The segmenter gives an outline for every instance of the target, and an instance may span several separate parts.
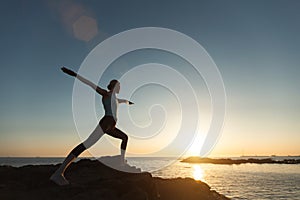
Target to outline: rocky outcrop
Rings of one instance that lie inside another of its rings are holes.
[[[211,188],[205,183],[188,178],[166,179],[152,177],[150,173],[145,172],[141,173],[133,173],[123,172],[110,168],[96,160],[83,159],[71,165],[65,175],[72,184],[65,186],[58,186],[49,180],[52,173],[57,169],[58,165],[42,165],[36,166],[30,165],[18,168],[7,166],[0,166],[0,199],[29,199],[33,200],[37,199],[42,200],[64,199],[81,200],[91,200],[95,199],[100,200],[153,200],[158,199],[165,200],[169,199],[176,200],[181,200],[205,199],[209,200],[218,199],[229,199],[209,189]]]

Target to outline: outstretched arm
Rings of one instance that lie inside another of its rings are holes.
[[[118,99],[118,102],[121,103],[125,103],[130,105],[134,104],[134,103],[128,100],[122,99]]]
[[[93,88],[96,92],[102,95],[106,95],[107,93],[107,91],[101,88],[95,84],[85,78],[73,71],[64,67],[62,67],[61,70],[65,73],[71,76],[73,76],[78,79],[82,82]]]

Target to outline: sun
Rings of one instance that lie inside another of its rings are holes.
[[[205,135],[199,132],[196,136],[193,142],[189,148],[186,153],[186,156],[200,156],[200,151],[203,144],[205,138],[204,137]]]

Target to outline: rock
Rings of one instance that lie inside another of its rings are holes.
[[[100,200],[120,200],[157,200],[160,195],[160,200],[179,199],[186,199],[190,200],[197,199],[209,200],[218,199],[229,199],[211,190],[207,184],[191,179],[184,179],[180,178],[174,179],[170,179],[154,178],[149,172],[135,173],[130,173],[110,168],[96,160],[84,159],[72,164],[65,174],[66,178],[72,183],[67,186],[58,186],[49,180],[52,173],[57,169],[59,165],[24,166],[19,168],[4,166],[0,166],[0,199],[20,199],[43,200],[62,200],[66,199],[91,200],[95,199]]]
[[[108,200],[118,200],[118,199],[117,195],[116,195],[114,190],[103,188],[105,189],[93,190],[92,190],[85,192],[80,193],[72,197],[72,200],[76,200],[91,199]]]
[[[123,195],[121,196],[121,200],[129,200],[127,199],[134,200],[148,200],[149,198],[147,193],[143,190],[138,187],[135,187],[133,188],[129,191]]]

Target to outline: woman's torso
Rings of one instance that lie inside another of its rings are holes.
[[[115,121],[117,118],[118,102],[117,98],[116,97],[115,93],[107,93],[107,95],[103,95],[102,99],[102,103],[105,111],[105,116],[110,116],[114,117]]]

